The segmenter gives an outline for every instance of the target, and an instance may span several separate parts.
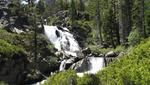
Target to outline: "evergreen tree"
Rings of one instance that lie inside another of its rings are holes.
[[[71,0],[70,10],[71,22],[73,28],[74,23],[76,19],[77,13],[75,5],[75,1],[73,0]]]
[[[96,11],[96,22],[97,28],[96,26],[97,30],[97,35],[101,46],[103,44],[102,35],[101,23],[101,19],[100,16],[101,18],[100,13],[99,0],[97,0]]]
[[[133,25],[133,29],[138,29],[138,31],[140,35],[141,38],[146,36],[144,24],[144,0],[133,0],[133,6],[132,11],[133,9],[132,15]]]
[[[59,3],[61,11],[62,10],[64,10],[64,0],[60,0]]]
[[[80,11],[85,11],[85,5],[83,0],[79,0],[79,5],[80,3],[79,8]]]
[[[122,43],[126,43],[127,42],[127,38],[131,30],[131,0],[119,0],[119,25],[120,31],[121,41]]]
[[[46,6],[44,0],[39,0],[39,1],[36,7],[39,14],[41,15],[45,12]]]

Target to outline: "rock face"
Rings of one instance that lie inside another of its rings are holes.
[[[26,29],[25,25],[29,25],[28,18],[28,16],[24,14],[12,15],[9,8],[12,8],[8,6],[11,4],[12,6],[12,2],[8,0],[1,0],[0,3],[0,28],[4,28],[6,30],[10,32],[14,32],[20,34],[21,32],[26,30]],[[3,5],[1,8],[2,3]]]
[[[82,50],[82,53],[86,55],[91,53],[91,52],[90,48],[86,48]]]
[[[1,56],[0,63],[0,80],[2,80],[8,83],[16,85],[14,84],[23,84],[24,82],[25,76],[28,71],[27,68],[28,61],[26,60],[25,55],[21,54],[20,55],[16,54],[15,54],[8,60],[7,61],[5,56]]]
[[[90,70],[90,67],[88,65],[90,64],[90,60],[89,62],[88,58],[84,58],[86,59],[83,59],[79,61],[78,62],[73,64],[70,68],[76,70],[77,72],[81,72]]]
[[[113,51],[111,51],[107,53],[106,52],[105,57],[117,57],[117,54]]]

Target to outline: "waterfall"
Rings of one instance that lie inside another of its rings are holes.
[[[74,36],[70,33],[68,29],[63,27],[52,26],[44,25],[44,30],[45,34],[53,45],[54,45],[55,48],[59,50],[57,51],[64,53],[62,54],[66,56],[70,56],[70,55],[74,57],[80,57],[80,55],[81,51],[77,41],[75,40]],[[104,58],[100,57],[87,57],[87,61],[86,59],[85,61],[89,62],[86,67],[90,68],[86,70],[86,73],[85,70],[80,72],[80,73],[77,72],[78,77],[79,76],[81,76],[85,73],[94,74],[98,72],[100,70],[101,70],[104,65]],[[62,60],[59,68],[59,72],[60,71],[66,70],[65,69],[67,63],[65,62],[68,60],[64,59],[66,60]],[[81,65],[81,68],[84,68],[84,66],[82,67]],[[84,63],[83,65],[85,65]]]
[[[102,57],[88,57],[88,60],[91,62],[87,65],[90,69],[89,70],[84,72],[83,70],[83,72],[79,72],[79,74],[77,71],[77,75],[80,77],[81,77],[85,74],[95,74],[99,71],[104,67],[104,58]]]
[[[95,74],[96,73],[103,68],[104,64],[104,58],[100,57],[89,57],[90,63],[91,63],[89,73],[91,73]]]
[[[64,71],[65,69],[66,64],[66,60],[63,60],[60,65],[59,70],[60,71]]]
[[[61,28],[62,27],[52,26],[44,25],[44,30],[45,34],[54,46],[57,50],[58,48],[58,51],[65,53],[64,54],[69,56],[69,55],[78,57],[78,53],[82,52],[80,50],[80,48],[77,41],[75,40],[73,35],[71,33],[70,34],[68,29],[64,27],[63,29],[63,27]]]

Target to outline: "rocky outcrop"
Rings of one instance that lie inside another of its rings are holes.
[[[73,64],[70,68],[76,70],[78,72],[88,71],[90,69],[88,65],[90,63],[88,59],[89,58],[84,58],[86,59],[83,59]]]
[[[86,48],[82,50],[82,53],[86,55],[91,54],[91,49],[90,48]]]
[[[117,57],[117,54],[113,51],[111,51],[107,53],[106,52],[105,57]]]
[[[0,66],[0,80],[2,80],[10,84],[23,84],[24,82],[24,78],[25,80],[26,75],[28,72],[27,68],[28,62],[29,61],[25,58],[25,54],[20,53],[18,54],[14,54],[11,56],[9,57],[11,58],[6,57],[6,55],[2,54],[1,53]]]

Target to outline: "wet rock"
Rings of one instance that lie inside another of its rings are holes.
[[[105,57],[116,57],[118,55],[113,51],[111,51],[107,53],[106,52]]]
[[[73,64],[75,60],[75,58],[71,58],[67,60],[66,59],[66,64]]]
[[[91,56],[98,57],[99,57],[99,53],[97,52],[93,53],[92,52]]]
[[[104,57],[106,55],[102,54],[99,54],[99,57]]]
[[[76,70],[77,72],[81,72],[89,70],[88,64],[90,63],[88,59],[89,58],[85,58],[81,60],[76,63],[75,63],[69,68]]]
[[[124,52],[120,52],[118,56],[116,57],[121,57],[125,55],[125,53]]]
[[[108,48],[110,46],[106,43],[105,43],[100,47],[103,48]]]
[[[62,52],[57,52],[59,51],[55,52],[55,55],[58,56],[63,56]]]
[[[0,27],[3,28],[7,27],[9,25],[8,21],[3,18],[1,19],[0,20]]]
[[[90,48],[86,48],[82,50],[82,53],[86,55],[91,53],[91,49]]]
[[[12,29],[12,32],[19,34],[23,33],[25,31],[21,30],[20,30],[15,27]]]

